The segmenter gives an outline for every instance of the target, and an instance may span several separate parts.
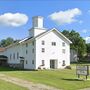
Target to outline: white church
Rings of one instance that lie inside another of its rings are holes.
[[[39,16],[36,16],[32,18],[32,24],[33,24],[31,29],[29,31],[29,37],[26,38],[16,43],[10,45],[6,47],[4,51],[0,53],[3,55],[8,57],[7,62],[8,63],[10,67],[16,67],[24,69],[54,69],[65,68],[65,67],[70,65],[70,43],[72,42],[56,29],[54,28],[50,30],[47,30],[47,29],[43,27],[43,17]]]

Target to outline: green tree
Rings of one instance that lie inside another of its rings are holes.
[[[87,49],[87,53],[90,53],[90,43],[87,43],[86,45]]]
[[[5,47],[13,43],[14,43],[14,42],[13,38],[8,37],[7,39],[2,39],[0,43],[0,47]]]
[[[72,43],[70,47],[72,49],[76,50],[80,59],[81,58],[86,54],[86,47],[85,40],[81,37],[79,33],[73,30],[69,32],[70,31],[64,30],[62,33],[68,38],[72,41]]]

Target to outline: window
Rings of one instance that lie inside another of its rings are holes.
[[[28,61],[26,59],[26,64],[28,64]]]
[[[45,41],[42,41],[42,45],[45,45]]]
[[[28,47],[28,43],[26,43],[26,47]]]
[[[32,60],[32,64],[34,64],[34,60]]]
[[[65,47],[65,43],[63,42],[62,41],[62,46]]]
[[[32,45],[34,46],[34,41],[32,41]]]
[[[12,54],[10,54],[10,61],[12,57]]]
[[[62,53],[65,54],[65,49],[62,49]]]
[[[13,53],[13,59],[15,59],[15,53]]]
[[[19,53],[17,51],[17,60],[19,57]]]
[[[52,42],[52,46],[56,46],[56,42]]]
[[[42,48],[42,52],[45,52],[45,48]]]
[[[42,61],[42,65],[44,66],[45,65],[45,61],[43,59]]]
[[[63,60],[62,65],[63,66],[67,65],[65,64],[65,60]]]
[[[34,53],[34,47],[32,50],[32,53]]]
[[[26,49],[26,54],[28,54],[28,51]]]

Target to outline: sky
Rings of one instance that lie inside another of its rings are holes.
[[[85,42],[90,43],[90,0],[0,0],[0,40],[5,39],[8,37],[11,37],[15,39],[22,39],[28,36],[29,36],[29,30],[32,26],[32,17],[37,16],[43,16],[44,18],[44,28],[53,29],[51,28],[56,28],[60,31],[67,30],[72,31],[70,30],[74,30],[79,33],[80,33],[81,37],[82,37],[87,41]]]

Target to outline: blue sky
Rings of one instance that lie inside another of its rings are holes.
[[[56,28],[60,31],[67,30],[72,30],[72,29],[80,33],[80,35],[84,38],[86,38],[87,42],[90,42],[90,9],[90,0],[0,0],[0,40],[3,39],[8,38],[6,37],[11,37],[15,39],[21,39],[27,37],[29,33],[28,34],[28,30],[32,27],[32,17],[35,16],[43,16],[44,18],[44,27],[50,29],[55,27]]]

